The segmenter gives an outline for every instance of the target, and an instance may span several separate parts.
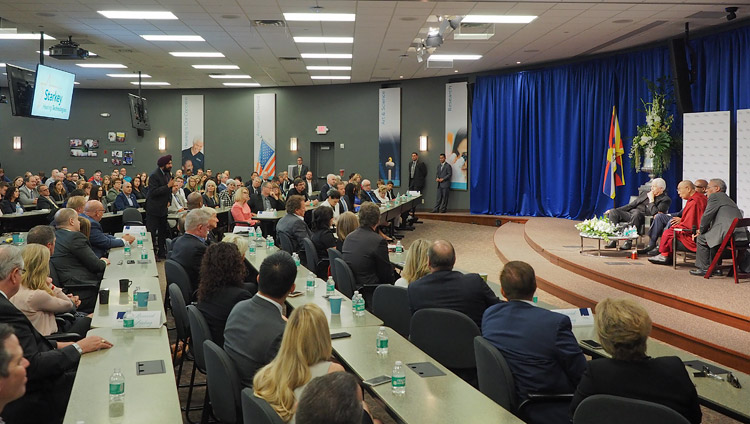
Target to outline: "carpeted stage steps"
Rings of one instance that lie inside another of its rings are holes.
[[[723,324],[707,318],[653,301],[585,277],[555,264],[532,247],[526,237],[524,229],[525,224],[509,222],[497,229],[494,236],[496,253],[503,263],[513,260],[521,260],[529,263],[535,268],[539,288],[579,307],[594,307],[597,302],[607,297],[624,298],[632,298],[647,308],[654,324],[652,337],[746,373],[750,372],[750,339],[747,332],[733,326]],[[569,244],[576,244],[580,240],[572,239]],[[627,273],[641,270],[627,269]],[[573,225],[573,221],[567,221],[568,225]]]

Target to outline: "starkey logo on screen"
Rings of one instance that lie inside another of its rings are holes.
[[[46,117],[67,119],[71,100],[74,75],[54,70],[47,69],[40,67],[37,73],[37,78],[32,109],[32,115]]]
[[[43,103],[39,105],[45,111],[57,113],[66,113],[68,108],[62,107],[64,96],[53,77],[49,76],[42,84],[37,84],[37,88],[44,88],[42,99]]]

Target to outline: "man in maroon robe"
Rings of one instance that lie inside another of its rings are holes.
[[[660,255],[649,258],[649,262],[660,264],[669,264],[671,255],[673,254],[672,248],[673,238],[677,237],[677,246],[682,245],[687,251],[696,252],[696,244],[692,236],[692,229],[699,227],[701,219],[707,204],[707,198],[701,193],[697,192],[694,184],[688,180],[684,180],[679,183],[677,190],[680,197],[686,201],[682,214],[682,218],[678,224],[664,230],[659,248]]]

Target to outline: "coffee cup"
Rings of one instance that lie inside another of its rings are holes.
[[[121,279],[120,278],[119,283],[120,292],[127,292],[132,283],[132,281],[128,279]]]
[[[99,303],[102,305],[108,304],[109,301],[110,291],[107,287],[103,289],[99,290]]]

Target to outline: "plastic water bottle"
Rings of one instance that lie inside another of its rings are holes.
[[[256,252],[256,245],[254,240],[251,240],[248,246],[248,251],[250,256],[254,256]]]
[[[123,329],[128,330],[128,331],[133,329],[134,327],[134,315],[132,311],[133,310],[127,310],[123,317]]]
[[[396,361],[392,371],[391,383],[392,387],[392,393],[397,396],[401,396],[405,395],[406,391],[406,379],[405,370],[402,361]]]
[[[114,371],[109,380],[109,402],[110,416],[120,416],[124,414],[125,388],[125,379],[119,368],[114,368]]]
[[[143,246],[141,246],[140,260],[143,261],[147,261],[148,259],[148,253],[145,247]]]
[[[402,254],[404,249],[402,244],[400,240],[398,240],[395,248],[395,252],[398,254]]]
[[[266,240],[267,240],[267,248],[271,248],[274,247],[274,238],[269,235]]]
[[[330,296],[334,295],[335,291],[335,283],[333,279],[330,275],[326,283],[326,296]]]
[[[358,299],[360,295],[358,291],[355,290],[351,299],[352,301],[352,311],[354,315],[356,315],[358,302]]]
[[[294,261],[296,266],[299,267],[301,264],[300,258],[297,252],[294,252],[292,255],[292,257]]]
[[[136,286],[133,291],[132,302],[133,309],[136,309],[137,307],[137,292],[141,291],[139,286]]]
[[[309,272],[307,276],[306,284],[306,288],[307,292],[314,292],[315,290],[315,275],[311,272]]]
[[[381,326],[377,334],[376,339],[376,351],[379,356],[386,356],[388,353],[388,336],[386,330],[386,328]]]
[[[365,310],[365,302],[363,296],[357,292],[355,292],[357,295],[356,300],[353,299],[353,304],[354,312],[356,316],[364,316]]]
[[[20,215],[21,213],[22,215],[24,211],[22,205],[21,207],[20,203],[16,203],[16,213]]]
[[[139,234],[137,237],[137,248],[142,249],[144,243],[143,239],[145,238],[143,236]]]
[[[124,256],[127,257],[131,257],[131,249],[130,242],[129,244],[126,240],[124,243]]]
[[[260,227],[261,226],[257,226],[255,232],[255,236],[256,240],[262,240],[263,238],[262,231]]]

